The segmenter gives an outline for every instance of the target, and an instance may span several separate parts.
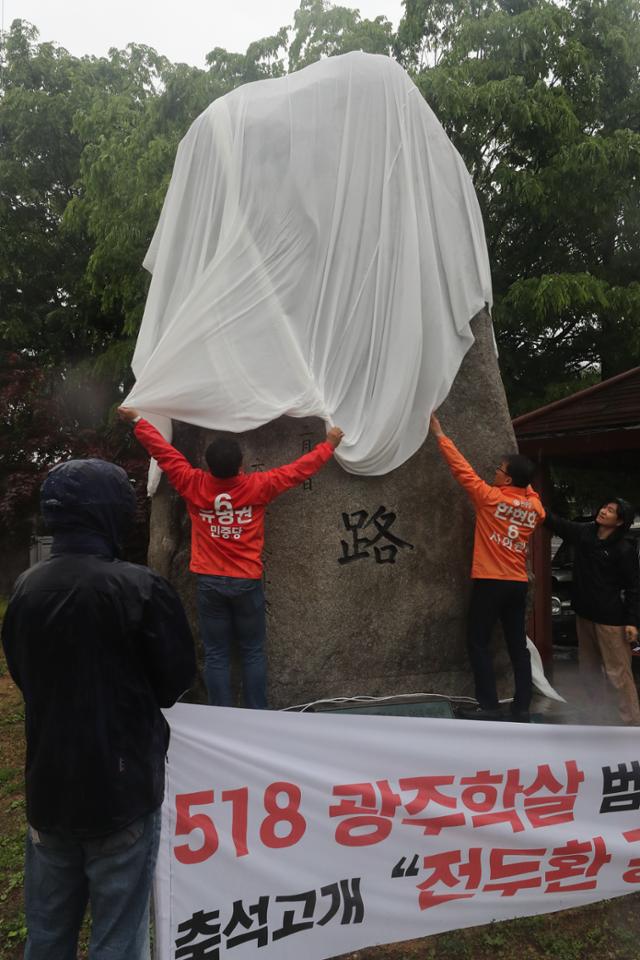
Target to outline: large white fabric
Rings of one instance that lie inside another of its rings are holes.
[[[491,298],[490,274],[481,215],[470,176],[431,109],[401,66],[386,57],[354,53],[323,60],[287,77],[248,84],[215,101],[197,118],[180,144],[165,203],[144,265],[153,275],[133,362],[137,382],[125,404],[137,407],[168,434],[171,417],[206,428],[245,431],[285,414],[297,417],[315,415],[344,428],[347,437],[337,452],[344,468],[356,474],[384,474],[399,465],[418,449],[426,436],[428,413],[444,400],[473,337],[468,322]]]

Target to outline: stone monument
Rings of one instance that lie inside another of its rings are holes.
[[[359,477],[346,473],[334,461],[302,486],[288,492],[269,505],[266,522],[264,583],[267,603],[269,684],[269,705],[278,708],[325,698],[360,695],[388,695],[413,692],[471,695],[474,691],[465,648],[465,629],[473,532],[473,512],[466,495],[452,478],[432,437],[401,467],[382,477]],[[490,318],[484,311],[473,319],[476,342],[466,355],[449,396],[439,413],[444,428],[478,472],[489,481],[502,454],[516,449],[496,356]],[[170,579],[180,592],[197,636],[194,575],[189,572],[190,530],[184,505],[163,479],[152,505],[149,563]],[[240,436],[247,470],[268,469],[293,460],[324,438],[325,428],[321,420],[284,418]],[[176,424],[175,443],[194,464],[204,464],[204,449],[212,437],[204,430]],[[508,679],[505,657],[500,649],[497,672]]]

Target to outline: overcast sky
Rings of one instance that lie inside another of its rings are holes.
[[[244,52],[250,42],[276,32],[279,28],[292,22],[298,0],[1,0],[5,30],[17,18],[27,20],[38,27],[42,41],[54,40],[78,57],[84,54],[105,55],[110,47],[123,48],[128,42],[138,42],[151,46],[174,62],[184,62],[203,67],[206,53],[217,46],[236,52]],[[402,12],[402,0],[343,0],[343,5],[359,9],[363,19],[384,14],[396,27]]]

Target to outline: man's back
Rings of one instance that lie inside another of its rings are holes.
[[[146,568],[98,556],[70,553],[53,556],[20,577],[5,617],[3,637],[9,669],[24,693],[27,746],[26,782],[28,822],[37,829],[88,837],[111,833],[158,806],[162,802],[167,729],[158,704],[170,705],[189,684],[195,670],[190,646],[174,644],[168,633],[172,628],[188,636],[188,627],[171,587]]]
[[[475,579],[509,580],[527,582],[527,554],[528,542],[536,526],[546,515],[537,493],[529,486],[520,487],[516,485],[492,485],[481,479],[451,441],[446,436],[440,436],[437,440],[455,478],[470,496],[476,512],[476,522],[471,576]]]
[[[194,467],[146,420],[140,418],[135,427],[135,435],[166,474],[171,484],[185,500],[192,526],[191,569],[193,573],[237,578],[260,579],[263,570],[261,557],[264,541],[264,520],[266,506],[279,495],[299,484],[319,470],[333,456],[334,444],[324,441],[294,462],[268,471],[245,474],[241,472],[223,479]]]

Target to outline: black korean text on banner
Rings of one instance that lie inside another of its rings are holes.
[[[225,953],[236,947],[252,942],[259,948],[317,927],[321,928],[332,922],[344,925],[363,923],[365,911],[360,888],[360,878],[355,877],[327,884],[318,890],[312,889],[299,893],[274,896],[262,895],[252,904],[237,900],[226,910],[218,908],[207,911],[200,910],[178,924],[173,960],[219,960],[221,948]]]

